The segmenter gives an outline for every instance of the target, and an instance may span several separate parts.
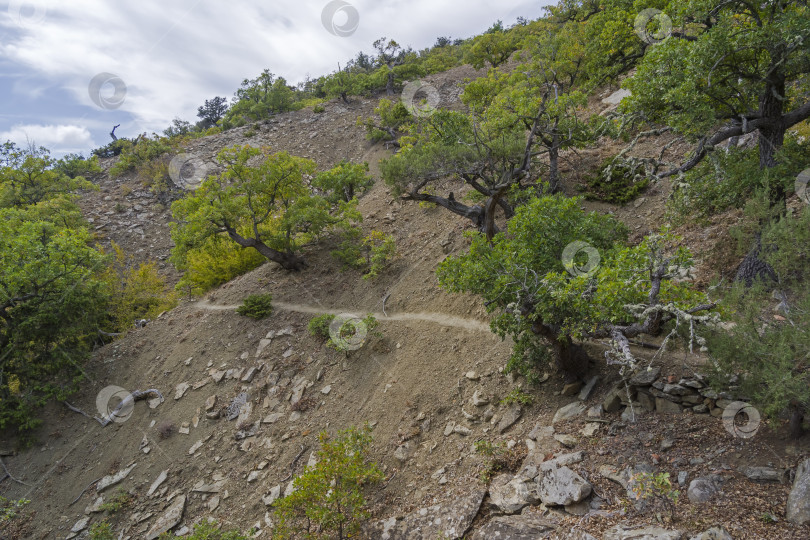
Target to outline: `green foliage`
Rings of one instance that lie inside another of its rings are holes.
[[[259,320],[269,317],[273,311],[271,294],[256,294],[254,295],[250,295],[244,300],[242,305],[236,310],[238,314],[258,320]]]
[[[369,268],[366,274],[363,275],[363,279],[372,279],[378,276],[379,274],[396,255],[396,247],[394,238],[379,231],[372,231],[367,237],[363,239],[363,246],[368,252],[367,257]]]
[[[330,340],[328,344],[337,351],[345,353],[348,357],[349,351],[361,349],[371,338],[382,336],[381,332],[375,330],[380,322],[371,314],[367,314],[367,316],[358,320],[353,318],[343,321],[341,326],[335,330],[335,337],[330,333]]]
[[[55,171],[64,175],[71,179],[75,179],[79,177],[85,177],[95,175],[101,173],[102,169],[100,168],[97,155],[90,158],[85,158],[80,154],[71,153],[56,161],[54,168]]]
[[[308,330],[313,337],[318,337],[324,340],[330,339],[330,335],[329,328],[335,317],[333,314],[323,314],[313,317],[308,324]]]
[[[368,172],[369,168],[368,162],[360,163],[353,163],[343,160],[332,169],[319,173],[312,181],[313,186],[323,191],[327,200],[333,204],[337,204],[341,201],[348,203],[363,193],[373,185],[374,180]]]
[[[254,79],[244,79],[236,92],[232,103],[220,124],[227,129],[241,126],[247,123],[267,118],[274,114],[298,109],[296,105],[297,97],[295,91],[289,87],[286,80],[282,77],[277,77],[267,69]]]
[[[111,525],[105,521],[101,521],[91,525],[89,529],[89,536],[90,540],[116,540],[117,536],[115,535]]]
[[[176,288],[190,296],[200,295],[211,289],[223,284],[260,266],[266,260],[258,251],[245,249],[223,236],[212,236],[207,238],[196,248],[186,253],[181,268],[184,272]]]
[[[362,524],[369,517],[363,487],[380,481],[385,477],[375,464],[367,462],[367,453],[372,442],[371,429],[366,425],[363,429],[352,428],[342,431],[332,440],[324,431],[318,436],[322,448],[316,454],[318,462],[293,481],[294,492],[275,503],[276,526],[273,531],[273,538],[279,539],[296,538],[335,538],[342,539],[356,537]]]
[[[167,290],[165,279],[160,275],[154,262],[141,264],[136,266],[126,256],[122,248],[113,241],[112,245],[113,259],[102,276],[108,285],[111,296],[110,309],[111,328],[115,332],[125,332],[137,320],[154,318],[162,312],[174,308],[177,303],[176,296]]]
[[[400,137],[413,123],[414,117],[405,105],[399,100],[392,102],[391,100],[382,98],[374,111],[377,118],[369,118],[360,123],[365,126],[367,138],[372,142],[387,141],[398,141]]]
[[[516,40],[516,34],[499,30],[480,35],[473,39],[471,47],[465,58],[467,62],[477,69],[481,69],[488,63],[492,68],[496,68],[507,61],[510,57],[512,53],[518,49],[518,44]]]
[[[516,461],[517,455],[514,449],[508,449],[504,442],[493,443],[486,440],[479,440],[474,443],[474,448],[476,453],[484,458],[484,463],[479,478],[483,483],[488,484],[496,473],[512,467]]]
[[[520,388],[514,388],[499,402],[500,404],[507,405],[517,404],[522,405],[532,405],[534,398],[532,395],[525,392]]]
[[[118,177],[130,171],[137,171],[139,176],[146,180],[151,180],[150,174],[144,174],[146,166],[151,162],[175,150],[168,138],[156,136],[152,137],[143,136],[134,141],[125,141],[122,146],[122,150],[118,161],[110,168],[109,173],[111,177]]]
[[[324,113],[326,109],[325,108],[323,104],[319,103],[313,107],[313,112],[317,114],[319,114]]]
[[[672,485],[669,473],[638,473],[632,477],[630,481],[631,489],[637,501],[645,501],[650,503],[655,506],[662,506],[669,511],[670,520],[674,513],[674,505],[677,503],[680,493],[678,489]]]
[[[93,150],[92,153],[95,157],[104,158],[108,158],[118,156],[123,152],[125,148],[132,144],[128,139],[122,138],[111,141],[106,145]]]
[[[10,500],[0,495],[0,523],[11,521],[17,516],[18,511],[31,502],[30,500],[23,498],[16,500]]]
[[[325,234],[353,228],[353,222],[361,219],[356,209],[356,201],[340,202],[335,209],[324,197],[313,194],[305,179],[314,174],[315,164],[311,160],[295,157],[283,152],[271,154],[268,149],[235,146],[221,151],[217,159],[226,168],[218,177],[210,176],[196,191],[173,203],[172,210],[177,223],[172,223],[172,237],[175,243],[171,259],[180,270],[188,265],[189,257],[204,247],[207,240],[215,236],[227,237],[242,247],[256,249],[260,254],[290,270],[299,270],[306,265],[296,254],[309,244],[316,242]],[[259,162],[253,167],[249,163]]]
[[[130,507],[134,503],[134,499],[124,488],[119,488],[116,494],[100,506],[101,510],[105,511],[111,514],[117,513],[124,508]]]
[[[645,190],[649,183],[649,178],[646,174],[644,165],[639,163],[626,163],[621,161],[617,163],[613,160],[608,160],[595,175],[588,177],[585,192],[586,198],[600,200],[617,204],[625,204],[633,200]]]

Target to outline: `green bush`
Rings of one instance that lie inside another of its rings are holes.
[[[396,248],[393,236],[385,234],[379,231],[372,231],[363,241],[363,246],[367,251],[367,258],[369,269],[362,279],[372,279],[379,275],[379,274],[396,255]]]
[[[89,529],[89,536],[90,540],[116,540],[117,537],[114,532],[110,524],[105,521],[102,521],[94,524]]]
[[[251,295],[246,298],[241,306],[237,309],[237,313],[244,316],[259,320],[269,317],[273,311],[271,294],[259,294],[257,295]]]
[[[599,170],[597,174],[589,177],[584,189],[586,198],[618,204],[625,204],[638,197],[649,184],[649,178],[646,174],[644,164],[634,164],[612,159],[606,162]]]
[[[102,171],[99,165],[97,155],[86,159],[82,154],[67,154],[62,158],[56,161],[54,170],[72,179],[79,177],[84,177],[101,173]]]
[[[191,536],[184,537],[188,540],[249,540],[251,536],[241,534],[238,530],[234,529],[226,531],[220,530],[219,525],[216,521],[206,519],[201,522],[194,525]],[[159,538],[168,540],[176,537],[168,533],[164,533]]]
[[[500,402],[500,404],[509,405],[514,404],[527,405],[531,405],[534,399],[532,395],[525,392],[519,388],[513,388]]]
[[[356,537],[363,523],[369,516],[363,491],[365,486],[380,481],[385,477],[376,464],[367,462],[367,454],[372,441],[370,426],[366,425],[363,429],[352,428],[342,431],[332,440],[324,431],[319,436],[321,448],[316,454],[318,462],[293,481],[294,492],[276,502],[274,539],[307,538],[332,538],[343,539]]]
[[[2,523],[10,521],[16,517],[18,511],[31,502],[31,501],[23,498],[18,500],[10,500],[0,495],[0,523]]]
[[[134,502],[134,498],[122,488],[119,488],[116,494],[100,506],[101,510],[105,511],[111,514],[116,513],[122,509],[131,506]]]
[[[369,314],[361,320],[353,319],[345,320],[342,324],[336,331],[336,336],[330,335],[330,339],[329,345],[338,351],[343,352],[348,355],[350,351],[362,348],[371,338],[382,336],[376,329],[380,322],[371,314]]]
[[[122,175],[127,172],[135,170],[141,175],[142,169],[148,163],[159,158],[164,155],[174,151],[171,141],[168,138],[155,136],[154,138],[146,137],[142,137],[133,142],[126,140],[121,144],[122,148],[119,159],[114,166],[110,168],[109,172],[110,176],[114,178]]]
[[[176,249],[172,255],[172,262],[181,270],[185,271],[177,286],[177,291],[182,291],[190,296],[202,294],[211,289],[223,284],[260,266],[266,260],[261,254],[254,250],[246,250],[221,235],[208,237],[197,247],[184,253]]]
[[[313,317],[308,324],[308,332],[315,337],[319,337],[325,340],[330,339],[330,335],[329,328],[335,317],[333,314],[323,314]]]
[[[324,104],[318,104],[313,107],[313,112],[317,114],[319,114],[324,113],[326,109],[325,108],[323,105]]]

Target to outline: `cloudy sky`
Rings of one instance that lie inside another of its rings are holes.
[[[231,97],[243,79],[255,77],[265,68],[293,83],[330,72],[361,50],[371,53],[371,43],[383,35],[420,50],[433,44],[437,36],[466,37],[483,32],[498,18],[511,25],[518,17],[537,18],[550,0],[229,0],[128,0],[11,0],[0,5],[0,143],[8,139],[24,145],[28,139],[59,154],[88,151],[110,141],[108,133],[114,124],[122,124],[115,134],[125,136],[164,130],[175,116],[195,122],[197,106],[215,95]]]

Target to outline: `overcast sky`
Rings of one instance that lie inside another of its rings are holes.
[[[121,123],[117,135],[130,137],[142,132],[162,132],[175,116],[196,122],[196,108],[208,98],[218,95],[230,98],[244,78],[253,78],[266,68],[293,84],[309,76],[316,77],[331,71],[361,50],[371,53],[371,43],[382,35],[419,50],[433,44],[437,36],[466,37],[481,33],[499,19],[510,25],[520,16],[538,18],[550,0],[332,0],[231,0],[227,2],[211,0],[13,0],[0,5],[0,143],[8,139],[24,145],[27,138],[59,155],[68,152],[84,152],[108,143],[111,126]]]

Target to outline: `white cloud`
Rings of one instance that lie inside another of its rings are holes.
[[[48,148],[59,148],[59,153],[80,152],[87,154],[88,149],[98,146],[94,143],[91,133],[86,127],[74,125],[18,125],[5,132],[0,132],[0,142],[10,140],[20,146],[26,146],[30,143]]]
[[[266,68],[292,83],[331,72],[361,49],[371,53],[371,42],[383,35],[419,49],[432,45],[437,36],[466,37],[483,31],[499,18],[509,23],[518,15],[536,18],[551,0],[471,0],[457,1],[415,0],[351,0],[361,19],[356,32],[348,37],[338,37],[325,30],[320,17],[329,0],[295,0],[208,2],[193,0],[114,2],[107,0],[15,0],[9,13],[0,12],[0,30],[6,33],[0,44],[0,63],[10,63],[23,72],[20,77],[35,77],[67,90],[74,102],[87,108],[87,116],[95,119],[109,111],[100,110],[88,96],[88,82],[103,71],[119,76],[127,85],[127,96],[119,111],[131,114],[139,131],[162,131],[176,115],[194,121],[198,105],[217,94],[231,97],[243,79],[255,77]],[[38,95],[29,93],[25,98],[35,108]],[[28,123],[42,122],[41,117],[32,113]],[[13,85],[8,91],[12,92],[26,85]]]

